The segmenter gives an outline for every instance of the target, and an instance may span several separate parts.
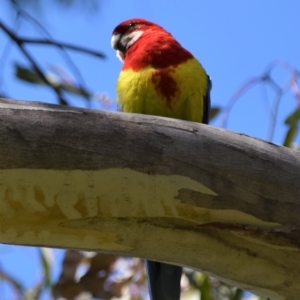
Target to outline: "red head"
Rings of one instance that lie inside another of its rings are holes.
[[[170,33],[165,30],[160,26],[154,23],[141,19],[136,18],[125,21],[120,24],[113,30],[111,42],[113,48],[117,50],[117,55],[124,63],[122,70],[129,68],[137,70],[142,69],[150,65],[156,68],[164,68],[171,65],[175,66],[184,61],[193,57],[190,53],[179,44]]]
[[[131,19],[123,22],[118,25],[113,31],[112,35],[111,44],[114,49],[116,49],[121,59],[123,59],[126,51],[146,32],[152,31],[150,32],[158,31],[163,32],[169,35],[163,28],[156,24],[146,20],[138,18],[134,18],[136,19]]]

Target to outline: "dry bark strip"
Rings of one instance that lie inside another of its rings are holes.
[[[103,252],[154,259],[188,266],[216,276],[225,281],[271,299],[299,300],[300,292],[300,153],[286,148],[240,134],[206,125],[164,118],[122,113],[95,111],[37,103],[0,99],[0,242],[4,243],[95,250]]]

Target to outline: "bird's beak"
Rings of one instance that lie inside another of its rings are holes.
[[[120,62],[124,62],[124,56],[125,56],[123,52],[120,49],[120,41],[122,37],[123,36],[119,33],[115,33],[112,35],[111,42],[111,46],[115,49],[117,53],[117,57],[122,61]]]
[[[112,35],[111,42],[111,46],[116,50],[118,49],[118,45],[120,41],[122,35],[119,33],[115,33]]]

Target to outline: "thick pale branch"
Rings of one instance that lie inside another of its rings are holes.
[[[5,243],[84,249],[155,259],[188,266],[215,275],[228,282],[261,295],[276,299],[299,299],[300,289],[300,240],[299,227],[300,205],[300,154],[295,151],[256,139],[210,126],[170,119],[130,114],[102,112],[42,104],[0,99],[0,242]]]

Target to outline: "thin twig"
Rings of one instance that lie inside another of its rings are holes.
[[[102,52],[95,51],[82,47],[66,43],[61,43],[56,41],[52,39],[51,35],[44,29],[42,25],[37,22],[34,18],[20,8],[18,4],[14,1],[12,1],[18,13],[24,17],[28,18],[46,34],[49,37],[45,39],[35,39],[23,38],[19,36],[8,28],[2,23],[0,21],[0,26],[3,30],[15,43],[27,58],[31,62],[33,67],[37,73],[42,79],[47,84],[53,88],[55,92],[58,96],[61,103],[65,103],[65,100],[62,99],[62,90],[57,86],[53,84],[47,79],[30,54],[24,47],[24,44],[48,45],[52,46],[57,47],[61,50],[67,62],[72,68],[74,72],[77,76],[78,82],[77,88],[86,99],[90,101],[90,94],[84,85],[84,80],[80,72],[67,53],[64,49],[69,49],[89,54],[95,56],[99,58],[105,58],[105,56]]]
[[[270,120],[269,131],[267,140],[270,142],[272,142],[275,130],[276,123],[278,115],[280,101],[281,101],[283,95],[283,91],[281,90],[279,91],[278,91],[275,98],[275,102],[272,111],[272,115]]]
[[[4,47],[2,54],[0,58],[0,88],[2,88],[3,80],[3,75],[5,64],[10,53],[12,49],[13,44],[11,40],[10,41],[9,39]],[[19,28],[20,24],[20,17],[19,19],[20,14],[18,13],[15,20],[14,25],[14,30],[16,30]]]
[[[76,51],[83,52],[88,54],[93,55],[99,58],[105,58],[105,56],[103,53],[88,49],[83,47],[77,46],[71,44],[60,42],[58,42],[46,39],[38,39],[20,38],[19,36],[19,38],[23,43],[30,44],[45,45],[49,45],[61,48],[65,48],[70,49]]]
[[[61,48],[67,48],[72,50],[77,51],[83,52],[88,54],[93,55],[99,58],[106,58],[106,57],[103,53],[78,46],[66,43],[60,42],[55,41],[51,39],[32,39],[17,37],[24,43],[43,44],[55,46]],[[14,6],[15,6],[19,13],[20,13],[31,19],[32,21],[50,37],[51,37],[49,33],[29,14],[20,8],[17,3],[13,1]]]
[[[254,77],[246,82],[231,98],[229,101],[229,102],[223,110],[223,116],[220,123],[220,127],[225,128],[226,128],[229,115],[232,108],[238,99],[252,87],[263,80],[261,77]]]
[[[78,87],[82,92],[82,95],[88,100],[90,100],[90,93],[87,92],[87,88],[85,82],[85,81],[80,71],[75,64],[72,59],[64,48],[60,48],[61,53],[64,58],[66,62],[69,66],[71,70],[72,70],[77,81]],[[15,0],[12,0],[12,2],[18,14],[19,14],[28,20],[32,23],[39,29],[42,34],[46,36],[53,41],[54,41],[53,37],[51,35],[46,29],[45,27],[40,24],[37,20],[24,10],[18,5]]]
[[[269,79],[268,82],[273,88],[276,92],[276,96],[274,102],[273,108],[271,111],[271,116],[269,128],[268,136],[267,140],[271,142],[272,142],[275,131],[275,128],[277,120],[279,108],[279,106],[284,94],[291,88],[293,92],[293,82],[297,81],[298,76],[299,78],[299,73],[296,69],[286,62],[281,60],[278,60],[273,62],[268,66],[267,71],[269,75]],[[284,84],[281,86],[278,85],[270,75],[274,68],[279,66],[287,70],[291,75],[290,79]],[[295,98],[297,99],[297,95],[295,94]]]
[[[34,69],[40,77],[47,85],[51,86],[54,91],[57,94],[60,104],[66,105],[66,102],[62,96],[62,91],[57,87],[52,84],[45,76],[43,72],[30,54],[25,48],[23,45],[23,43],[22,39],[20,39],[10,30],[0,21],[0,28],[2,28],[5,33],[13,40],[25,57],[29,60],[32,65]]]
[[[267,141],[272,141],[274,136],[277,119],[278,116],[279,106],[284,94],[288,91],[291,90],[299,106],[300,104],[300,93],[299,88],[298,81],[300,77],[300,72],[292,66],[286,62],[280,60],[271,63],[266,69],[266,72],[262,75],[258,77],[255,77],[249,80],[232,96],[227,105],[223,108],[222,112],[223,116],[222,115],[220,126],[222,127],[226,127],[229,115],[232,108],[237,101],[243,94],[251,88],[258,83],[263,82],[267,84],[275,91],[275,97],[273,106],[270,110],[270,120],[269,129],[267,137]],[[279,66],[286,69],[291,75],[287,82],[280,86],[271,76],[273,69]]]

